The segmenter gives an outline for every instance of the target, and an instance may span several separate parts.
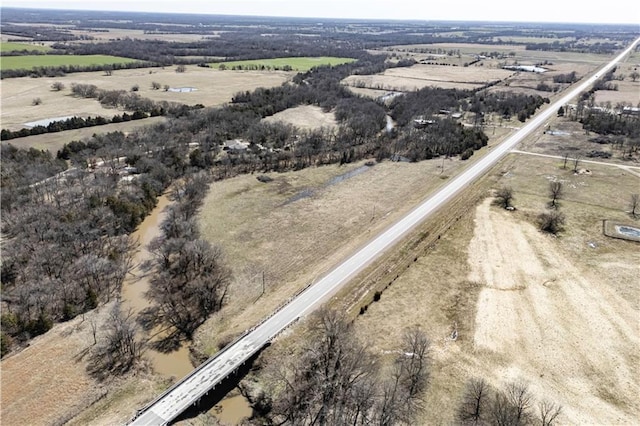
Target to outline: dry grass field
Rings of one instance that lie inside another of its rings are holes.
[[[301,129],[308,129],[308,130],[320,128],[333,128],[337,126],[337,123],[333,114],[334,113],[326,113],[319,107],[311,105],[304,105],[287,109],[265,118],[264,121],[269,123],[280,122],[285,124],[289,124]]]
[[[364,166],[363,172],[335,185],[328,185],[333,178],[363,167],[363,162],[340,167],[335,165],[278,174],[269,174],[274,180],[266,184],[258,182],[254,175],[241,176],[213,184],[201,212],[201,229],[205,238],[223,247],[229,264],[235,272],[235,281],[230,293],[229,304],[220,314],[213,317],[199,332],[200,349],[207,353],[215,352],[217,343],[227,335],[234,335],[250,327],[295,292],[320,276],[359,246],[363,244],[399,217],[431,191],[447,181],[441,177],[452,174],[460,162],[456,160],[445,160],[445,175],[440,175],[441,159],[414,164],[384,162],[371,167]],[[263,271],[265,275],[265,294],[261,296]],[[308,193],[312,196],[291,201]]]
[[[138,407],[166,386],[159,378],[143,372],[124,381],[117,380],[100,383],[91,378],[86,372],[87,354],[93,343],[91,322],[96,321],[99,339],[112,303],[65,323],[58,324],[47,333],[32,340],[27,348],[4,359],[1,364],[2,389],[0,401],[2,424],[15,425],[65,424],[88,409],[99,410],[106,405],[110,406],[110,420],[102,424],[122,424],[128,420]],[[75,424],[87,424],[86,420]]]
[[[82,99],[71,96],[71,83],[94,84],[100,89],[109,90],[129,90],[135,85],[139,86],[138,95],[157,101],[177,102],[192,105],[200,103],[206,106],[216,106],[229,102],[236,93],[261,87],[271,87],[278,86],[289,80],[294,73],[281,71],[222,71],[188,65],[185,73],[175,73],[175,67],[122,70],[114,71],[110,77],[101,72],[76,73],[57,78],[19,78],[5,79],[0,82],[0,88],[2,95],[2,110],[0,116],[3,128],[18,130],[23,127],[25,123],[38,120],[72,115],[87,116],[99,115],[109,117],[121,112],[111,109],[104,108],[95,99]],[[198,90],[190,92],[176,92],[152,89],[152,82],[158,82],[162,86],[168,85],[172,88],[192,87]],[[66,86],[64,90],[58,92],[50,90],[53,82],[61,82]],[[43,103],[33,106],[32,100],[39,97]]]

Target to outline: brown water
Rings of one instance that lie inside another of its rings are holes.
[[[133,239],[139,241],[139,247],[134,259],[134,268],[131,275],[124,283],[121,295],[124,306],[131,308],[136,315],[150,305],[149,300],[144,296],[149,287],[149,279],[140,268],[141,263],[151,258],[151,254],[146,248],[152,239],[160,235],[160,225],[164,217],[164,210],[170,203],[167,195],[159,196],[157,205],[132,235]],[[164,353],[149,349],[147,355],[151,360],[155,371],[163,376],[180,378],[189,373],[193,368],[189,358],[189,351],[187,346],[184,342],[178,350],[168,353]]]
[[[212,414],[223,424],[228,425],[238,425],[243,419],[248,418],[252,415],[252,410],[247,400],[244,396],[237,394],[238,395],[231,396],[224,399],[214,406],[210,412]]]
[[[139,248],[134,257],[134,268],[128,279],[124,282],[121,294],[123,306],[131,308],[136,315],[150,305],[149,300],[144,296],[149,287],[149,279],[140,268],[141,263],[151,258],[151,254],[146,248],[152,239],[160,235],[160,225],[164,217],[164,210],[170,203],[168,196],[164,195],[158,198],[158,203],[152,212],[145,219],[131,237],[139,242]],[[182,378],[193,370],[193,366],[190,360],[187,342],[183,342],[179,349],[168,353],[164,353],[149,349],[146,354],[152,363],[155,372],[163,376],[168,377]],[[210,412],[224,424],[236,425],[252,414],[252,410],[247,400],[241,395],[235,395],[222,399]]]

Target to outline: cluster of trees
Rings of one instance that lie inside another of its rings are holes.
[[[130,111],[137,111],[148,114],[151,116],[167,115],[178,116],[183,115],[187,110],[203,108],[204,106],[200,104],[189,106],[180,103],[163,101],[157,102],[143,97],[137,93],[137,89],[132,91],[120,90],[103,90],[92,84],[71,83],[71,91],[73,95],[85,98],[93,98],[97,100],[106,108],[119,108]],[[159,88],[159,83],[152,83]]]
[[[614,53],[622,47],[620,43],[613,41],[597,42],[593,43],[586,41],[587,42],[573,41],[561,41],[557,40],[549,43],[533,43],[525,45],[526,50],[556,51],[561,52],[568,52],[585,53],[609,55]]]
[[[491,92],[493,93],[477,92],[470,102],[471,105],[469,110],[477,114],[483,114],[489,112],[495,112],[508,119],[515,115],[522,122],[526,121],[542,105],[551,101],[547,98],[544,98],[538,95],[529,95],[507,92]]]
[[[463,425],[484,425],[523,426],[537,424],[544,426],[551,426],[557,424],[563,408],[556,403],[546,400],[539,402],[535,410],[533,397],[528,389],[528,385],[522,382],[512,382],[505,385],[503,389],[496,389],[490,386],[483,378],[473,378],[468,381],[460,404],[457,411],[457,420]]]
[[[428,384],[430,343],[425,334],[418,328],[407,329],[392,366],[384,366],[381,358],[368,350],[365,344],[356,337],[351,323],[343,314],[327,309],[322,309],[313,314],[305,331],[305,344],[300,350],[290,354],[285,363],[280,355],[278,363],[271,363],[261,372],[259,379],[262,390],[255,398],[255,407],[259,420],[269,424],[324,425],[387,425],[412,424],[423,405],[423,398]]]
[[[450,118],[432,120],[433,123],[427,126],[426,130],[409,128],[401,131],[395,141],[387,148],[391,157],[402,156],[414,161],[419,161],[433,158],[443,155],[447,156],[461,155],[461,159],[466,160],[472,155],[474,151],[487,145],[488,139],[487,135],[479,128],[469,128]]]
[[[631,115],[627,116],[620,114],[616,114],[609,111],[597,110],[591,110],[580,120],[585,130],[603,135],[608,135],[625,136],[629,138],[634,146],[640,146],[640,144],[634,144],[632,140],[637,140],[640,136],[640,119]]]
[[[224,264],[221,249],[200,238],[198,227],[195,216],[207,190],[210,179],[206,172],[197,172],[186,176],[173,186],[172,198],[175,202],[168,210],[161,226],[162,235],[152,240],[148,247],[154,258],[147,267],[153,272],[147,296],[153,304],[142,313],[143,322],[148,329],[160,325],[169,327],[171,331],[159,345],[161,347],[172,346],[181,339],[191,339],[194,331],[211,315],[221,309],[226,299],[231,272]]]
[[[553,76],[553,82],[556,83],[566,83],[570,84],[576,82],[578,79],[577,75],[575,71],[565,74],[558,74]]]
[[[64,179],[52,179],[20,188],[3,187],[3,196],[15,198],[8,205],[2,204],[4,242],[2,268],[2,297],[3,309],[1,320],[4,346],[2,352],[6,353],[13,342],[23,342],[46,331],[57,321],[68,320],[117,296],[125,276],[131,267],[132,240],[115,226],[117,216],[106,204],[91,205],[90,198],[100,199],[105,196],[99,192],[106,189],[102,178],[79,173],[75,175],[66,174]],[[7,190],[13,193],[5,196]]]

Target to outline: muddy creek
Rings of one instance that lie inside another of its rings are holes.
[[[135,316],[151,305],[145,294],[149,287],[149,278],[141,268],[141,264],[152,257],[147,248],[148,244],[156,237],[161,235],[160,225],[164,217],[164,210],[171,203],[166,194],[158,198],[158,202],[155,208],[132,235],[133,239],[138,242],[139,246],[134,258],[134,267],[130,275],[124,282],[121,295],[124,309],[131,308]],[[147,349],[146,355],[150,360],[156,373],[166,377],[173,377],[177,380],[185,376],[194,369],[189,356],[188,342],[183,342],[178,350],[166,353],[157,351],[151,348]],[[222,422],[231,425],[240,423],[242,419],[251,415],[251,409],[246,399],[238,394],[234,396],[227,397],[214,406],[210,412]]]

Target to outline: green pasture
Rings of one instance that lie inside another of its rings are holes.
[[[322,65],[338,65],[356,61],[352,58],[332,57],[287,57],[285,58],[279,58],[255,60],[232,61],[212,64],[211,67],[218,68],[223,64],[228,69],[241,66],[244,69],[260,69],[264,66],[267,70],[276,68],[281,69],[288,65],[293,71],[307,71],[314,67]]]
[[[43,67],[72,66],[70,65],[81,66],[118,64],[137,62],[134,59],[105,55],[27,55],[23,56],[12,56],[0,58],[0,69],[4,70],[17,69],[31,69],[37,67]]]
[[[26,50],[30,52],[32,51],[45,52],[52,50],[49,46],[45,46],[38,44],[25,43],[13,42],[2,42],[0,45],[0,52],[4,53],[9,52]]]

